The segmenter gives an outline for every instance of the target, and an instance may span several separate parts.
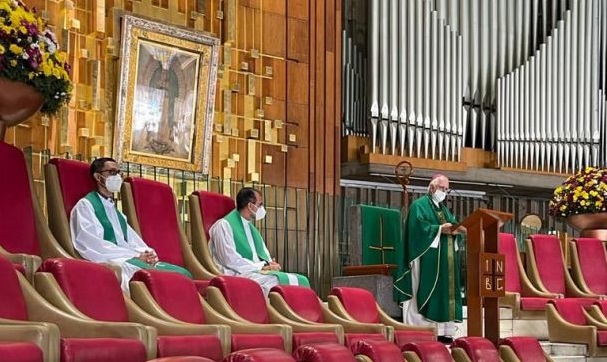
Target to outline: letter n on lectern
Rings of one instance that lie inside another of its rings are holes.
[[[505,282],[504,278],[505,272],[505,257],[503,254],[489,253],[480,253],[479,258],[480,264],[479,262],[480,269],[479,273],[480,279],[480,297],[501,297],[505,295]]]

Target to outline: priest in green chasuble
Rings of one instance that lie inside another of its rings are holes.
[[[246,187],[240,190],[236,198],[237,207],[223,218],[214,223],[209,231],[210,236],[209,247],[214,260],[222,272],[227,275],[245,277],[257,281],[261,286],[266,297],[272,287],[279,284],[309,286],[309,281],[305,276],[293,273],[281,272],[281,265],[272,258],[266,246],[260,233],[253,223],[264,218],[266,213],[261,194],[258,190]]]
[[[462,322],[462,294],[459,282],[460,274],[457,256],[457,240],[460,234],[465,232],[465,227],[454,228],[457,221],[443,202],[450,191],[448,178],[443,175],[434,175],[430,183],[427,194],[411,203],[404,225],[402,256],[404,261],[400,266],[397,278],[394,283],[396,299],[403,304],[403,319],[405,323],[416,325],[432,325],[438,328],[439,340],[449,343],[456,330],[454,322]]]
[[[120,191],[122,180],[120,169],[116,161],[111,158],[98,158],[91,163],[90,174],[95,183],[95,189],[77,202],[70,214],[70,228],[72,241],[77,252],[84,258],[94,262],[111,264],[120,266],[122,273],[121,284],[122,290],[128,293],[130,279],[138,270],[151,268],[177,272],[192,277],[189,271],[179,266],[160,261],[154,250],[150,248],[126,221],[126,217],[117,208],[113,198],[113,194]]]

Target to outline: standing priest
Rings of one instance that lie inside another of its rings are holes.
[[[399,269],[399,275],[394,284],[398,300],[403,302],[403,318],[405,323],[419,325],[432,325],[438,327],[439,341],[450,343],[456,330],[454,322],[462,322],[462,295],[459,283],[460,277],[459,264],[457,260],[457,235],[466,231],[464,227],[453,228],[457,223],[453,215],[443,203],[449,192],[449,179],[443,175],[434,175],[430,183],[427,194],[412,203],[407,216],[404,227],[403,263]]]
[[[227,275],[245,277],[257,281],[261,286],[266,297],[272,287],[279,284],[284,284],[310,286],[307,277],[298,274],[281,272],[281,265],[272,258],[257,228],[253,225],[254,221],[263,219],[266,214],[261,194],[258,190],[251,188],[243,188],[238,193],[236,199],[237,208],[229,213],[223,218],[214,223],[210,230],[210,236],[209,247],[215,262],[223,273]]]

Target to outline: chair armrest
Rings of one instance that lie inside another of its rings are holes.
[[[327,306],[323,305],[323,315],[326,322],[329,323],[339,324],[343,326],[345,333],[360,333],[381,334],[386,338],[388,333],[386,327],[386,326],[380,323],[364,323],[351,321],[343,318],[333,313],[329,310]]]
[[[60,357],[60,333],[57,326],[51,323],[9,320],[0,318],[0,341],[19,341],[32,343],[39,346],[43,353],[45,362],[51,362],[58,361]]]
[[[378,311],[380,322],[381,323],[387,326],[391,326],[396,330],[423,331],[432,332],[435,337],[437,336],[437,331],[435,327],[418,326],[401,323],[388,316],[378,304],[375,305]]]
[[[206,300],[210,306],[224,316],[235,321],[238,321],[242,323],[250,323],[249,321],[243,318],[231,308],[231,307],[224,297],[219,289],[215,287],[209,286],[207,289]]]
[[[592,305],[589,310],[586,310],[589,316],[590,316],[595,320],[605,324],[607,324],[607,317],[603,314],[601,309],[597,306],[596,305]]]
[[[468,356],[464,349],[459,347],[457,347],[451,349],[451,354],[455,362],[472,362],[472,361]]]
[[[599,319],[594,318],[594,315],[590,313],[586,310],[584,308],[583,312],[586,319],[586,324],[589,325],[597,327],[598,330],[603,330],[603,331],[607,330],[607,323]],[[597,306],[593,306],[591,307],[595,307]]]
[[[422,362],[422,361],[418,355],[414,352],[410,351],[404,351],[403,354],[404,361],[409,362]]]
[[[300,323],[313,324],[319,324],[308,320],[302,317],[291,308],[278,293],[274,292],[270,292],[268,297],[270,305],[281,315],[291,320],[291,321],[295,321]]]
[[[202,305],[205,316],[207,322],[213,324],[221,324],[228,325],[231,329],[232,334],[280,334],[285,344],[285,351],[291,353],[292,349],[292,335],[293,331],[291,326],[283,324],[254,324],[248,321],[243,322],[231,319],[225,316],[216,310],[200,296],[201,305]]]
[[[39,204],[37,198],[33,197],[33,206],[36,225],[36,230],[40,248],[40,252],[43,259],[52,258],[73,258],[77,255],[70,255],[58,242],[52,234],[48,226],[46,218],[42,212]]]
[[[294,332],[327,332],[334,333],[337,337],[340,344],[344,344],[344,328],[340,325],[336,324],[316,323],[312,324],[309,322],[300,322],[291,320],[282,315],[275,309],[270,305],[268,305],[268,310],[270,317],[270,322],[277,324],[283,324],[291,326]]]
[[[34,273],[42,263],[42,259],[38,256],[34,255],[19,253],[11,253],[6,250],[0,246],[0,254],[10,261],[11,263],[23,265],[26,273],[26,277],[29,282],[33,281],[33,277]]]
[[[192,251],[194,255],[200,262],[206,270],[215,275],[220,275],[222,274],[215,263],[208,247],[208,241],[204,232],[204,228],[202,224],[202,217],[199,205],[200,205],[198,196],[194,195],[189,195],[189,214],[191,235]]]
[[[499,355],[502,360],[505,360],[511,362],[522,362],[511,347],[506,345],[500,345],[499,348]]]

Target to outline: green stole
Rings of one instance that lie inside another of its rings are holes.
[[[234,239],[236,251],[244,258],[253,261],[253,252],[248,241],[241,216],[237,209],[235,209],[225,216],[225,219],[231,227]],[[250,224],[250,229],[256,253],[261,260],[269,264],[271,260],[265,249],[263,239],[257,228],[254,225]],[[288,276],[289,274],[297,276],[298,285],[309,286],[309,281],[305,276],[293,273],[286,273],[278,271],[267,271],[267,274],[275,275],[278,279],[279,283],[283,285],[287,285],[291,284]]]
[[[92,205],[95,215],[102,225],[104,232],[103,239],[117,245],[116,236],[111,222],[108,217],[103,205],[101,198],[96,190],[88,193],[85,197]],[[127,230],[126,221],[123,215],[117,212],[118,218],[123,235],[127,242]]]
[[[441,234],[438,248],[429,248],[443,223],[448,222],[453,224],[457,223],[450,211],[441,203],[438,207],[434,204],[430,195],[425,195],[411,204],[404,227],[403,241],[404,246],[400,254],[404,261],[403,265],[399,266],[399,277],[394,281],[395,295],[398,301],[411,299],[413,289],[411,277],[410,263],[419,258],[420,272],[417,299],[419,313],[428,319],[436,322],[457,321],[462,320],[461,296],[459,284],[459,269],[454,251],[456,236]]]

